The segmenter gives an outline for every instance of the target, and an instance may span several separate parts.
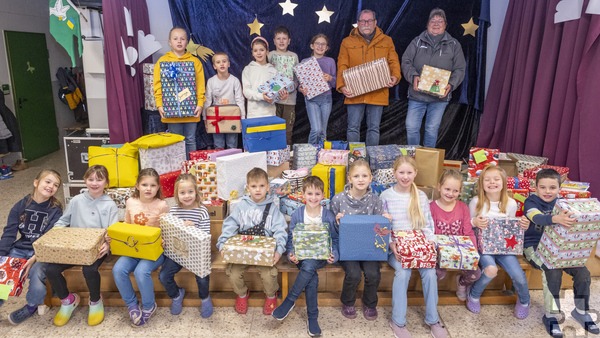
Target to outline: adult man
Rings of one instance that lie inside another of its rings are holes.
[[[358,27],[353,29],[347,37],[343,39],[338,57],[337,90],[346,96],[345,101],[347,107],[348,119],[347,142],[360,142],[360,127],[365,111],[367,116],[367,127],[366,144],[370,146],[379,144],[379,129],[383,107],[389,105],[389,88],[384,88],[357,96],[346,87],[342,74],[346,69],[382,58],[386,58],[391,72],[390,80],[387,86],[391,87],[397,84],[401,77],[399,58],[391,38],[385,34],[377,26],[376,13],[368,8],[360,12],[358,18]]]

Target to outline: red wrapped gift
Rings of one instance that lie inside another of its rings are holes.
[[[205,127],[207,133],[241,133],[241,110],[237,105],[233,104],[232,105],[212,106],[208,107],[206,111]]]
[[[524,204],[525,200],[529,195],[529,189],[507,189],[509,196],[513,198],[517,203],[517,211],[515,217],[519,217],[524,215]]]
[[[0,256],[0,284],[12,287],[9,296],[19,296],[22,291],[22,286],[23,282],[21,278],[23,272],[23,268],[27,260],[22,258],[16,258],[5,256]]]
[[[177,178],[180,174],[182,172],[178,171],[175,171],[168,173],[159,176],[160,183],[162,190],[163,197],[166,198],[173,197],[174,195],[174,188],[175,182]]]
[[[511,176],[507,177],[507,188],[510,189],[525,189],[529,190],[531,187],[529,179],[524,177],[523,175],[519,175],[517,176]]]
[[[559,193],[563,198],[571,199],[582,198],[591,198],[591,192],[589,191],[580,191],[564,190],[560,190]]]
[[[468,164],[469,168],[482,169],[489,165],[499,165],[499,159],[500,149],[493,149],[476,147],[472,147],[469,152],[469,159]]]
[[[410,230],[408,231],[392,231],[392,237],[397,247],[397,251],[401,256],[401,264],[404,269],[420,268],[436,268],[437,254],[434,244],[428,241],[421,230]]]
[[[189,153],[189,159],[191,160],[195,160],[208,161],[208,154],[212,153],[223,150],[221,149],[212,149],[210,150],[201,150],[193,151]]]
[[[569,169],[568,167],[564,167],[548,165],[541,165],[539,166],[534,168],[528,169],[523,172],[523,176],[530,179],[535,179],[538,172],[543,169],[553,169],[557,171],[561,176],[562,181],[566,180],[569,173]]]

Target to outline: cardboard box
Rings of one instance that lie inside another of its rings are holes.
[[[271,166],[267,165],[267,173],[269,178],[277,178],[281,177],[283,172],[290,169],[290,165],[289,162],[285,162],[279,166]]]
[[[513,177],[518,176],[519,173],[517,165],[517,160],[510,158],[508,159],[500,159],[498,162],[500,167],[505,170],[507,176],[511,176]]]
[[[222,220],[226,217],[227,213],[227,201],[222,201],[221,199],[221,205],[217,205],[206,202],[204,205],[208,210],[209,215],[212,221],[214,219],[217,220]]]
[[[422,148],[417,148],[416,151],[415,160],[417,164],[417,175],[414,181],[417,186],[423,186],[432,187],[437,186],[442,173],[445,154],[445,149],[429,148],[424,147]]]
[[[105,241],[106,229],[88,228],[54,227],[33,243],[35,252],[37,262],[79,265],[92,265],[96,260],[101,248]]]
[[[444,170],[448,170],[452,169],[456,170],[460,172],[461,171],[463,162],[462,161],[454,160],[444,160],[443,164],[443,168]]]

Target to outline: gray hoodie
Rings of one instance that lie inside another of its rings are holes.
[[[351,184],[346,184],[344,191],[334,196],[331,202],[331,209],[334,214],[342,213],[346,215],[380,215],[384,212],[383,208],[383,204],[381,200],[377,195],[373,194],[370,187],[368,189],[366,194],[361,199],[356,199],[349,194]]]

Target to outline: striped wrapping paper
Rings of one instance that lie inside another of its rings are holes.
[[[390,70],[386,58],[381,58],[376,60],[366,63],[344,70],[342,75],[347,89],[355,96],[367,93],[386,87],[390,81]]]

